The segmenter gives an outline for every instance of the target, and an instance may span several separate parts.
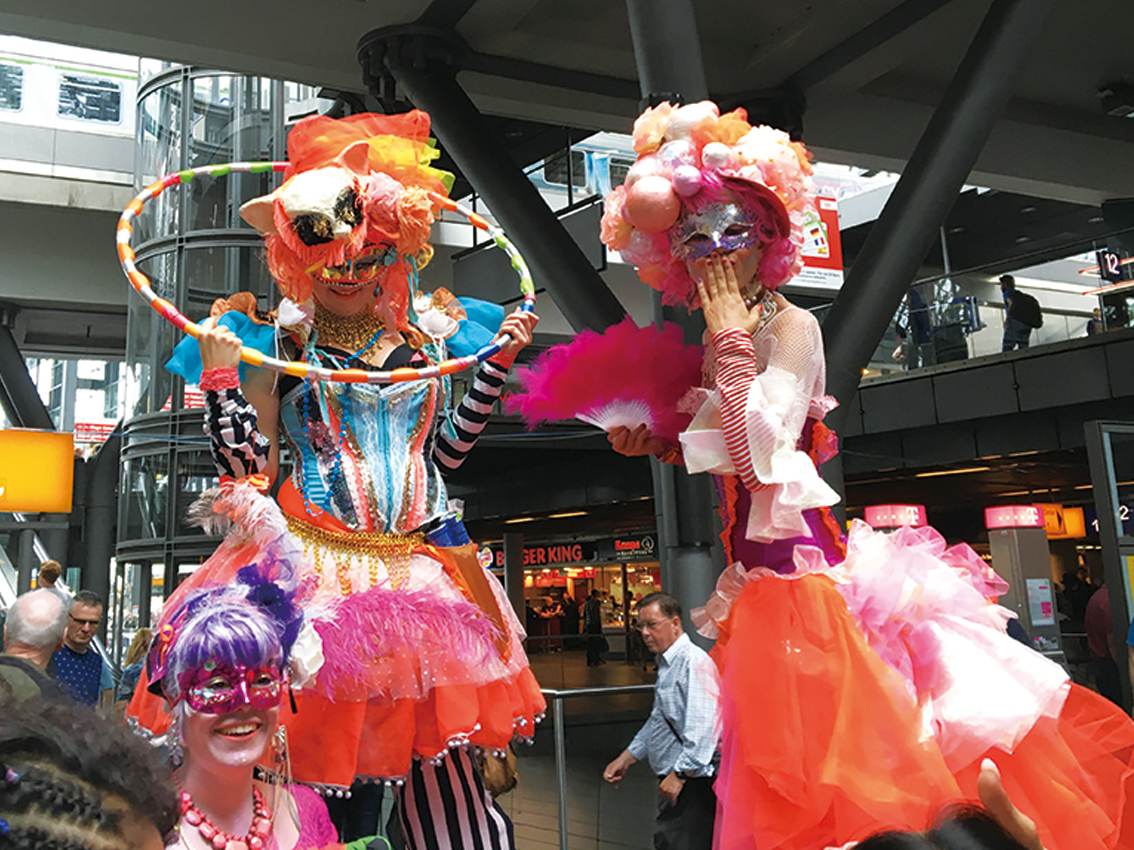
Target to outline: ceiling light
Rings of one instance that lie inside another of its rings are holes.
[[[935,477],[978,472],[989,471],[992,467],[984,466],[959,469],[953,469],[919,473],[915,474],[915,478]]]
[[[504,521],[504,524],[513,524],[529,522],[535,521],[539,518],[535,517],[516,517]]]
[[[587,515],[589,511],[572,511],[570,512],[564,512],[552,514],[549,514],[547,518],[552,519],[574,517]]]

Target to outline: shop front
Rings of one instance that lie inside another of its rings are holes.
[[[566,542],[531,543],[524,546],[523,576],[527,646],[530,653],[582,650],[582,606],[593,590],[598,590],[602,601],[603,630],[610,648],[607,658],[639,660],[644,651],[633,625],[637,614],[637,602],[650,593],[661,590],[656,533]],[[497,544],[487,547],[495,569],[504,570],[503,548]]]

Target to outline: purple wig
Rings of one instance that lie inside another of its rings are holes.
[[[185,602],[187,617],[180,626],[170,649],[161,683],[163,694],[174,704],[180,696],[180,678],[183,673],[199,668],[209,660],[230,666],[282,668],[286,662],[278,623],[259,606],[251,603],[244,597],[229,593],[218,596],[215,591],[207,591]]]

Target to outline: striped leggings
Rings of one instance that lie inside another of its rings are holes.
[[[463,748],[452,748],[438,766],[415,760],[404,784],[396,789],[395,798],[407,850],[512,850],[514,845],[512,822],[484,788],[480,773],[471,755]]]

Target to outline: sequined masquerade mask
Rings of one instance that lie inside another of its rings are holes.
[[[321,266],[314,273],[327,283],[352,285],[374,281],[386,267],[396,262],[398,258],[397,252],[391,245],[368,246],[356,256],[339,266]]]
[[[695,261],[708,256],[714,251],[728,253],[743,248],[749,248],[758,243],[759,239],[753,218],[740,205],[733,203],[714,203],[695,213],[687,215],[672,233],[671,244],[674,255],[688,261]]]
[[[227,714],[246,706],[256,710],[269,710],[280,705],[285,680],[281,671],[274,667],[247,667],[243,665],[232,667],[225,664],[208,662],[205,666],[185,672],[179,678],[183,699],[194,711],[212,715]]]

